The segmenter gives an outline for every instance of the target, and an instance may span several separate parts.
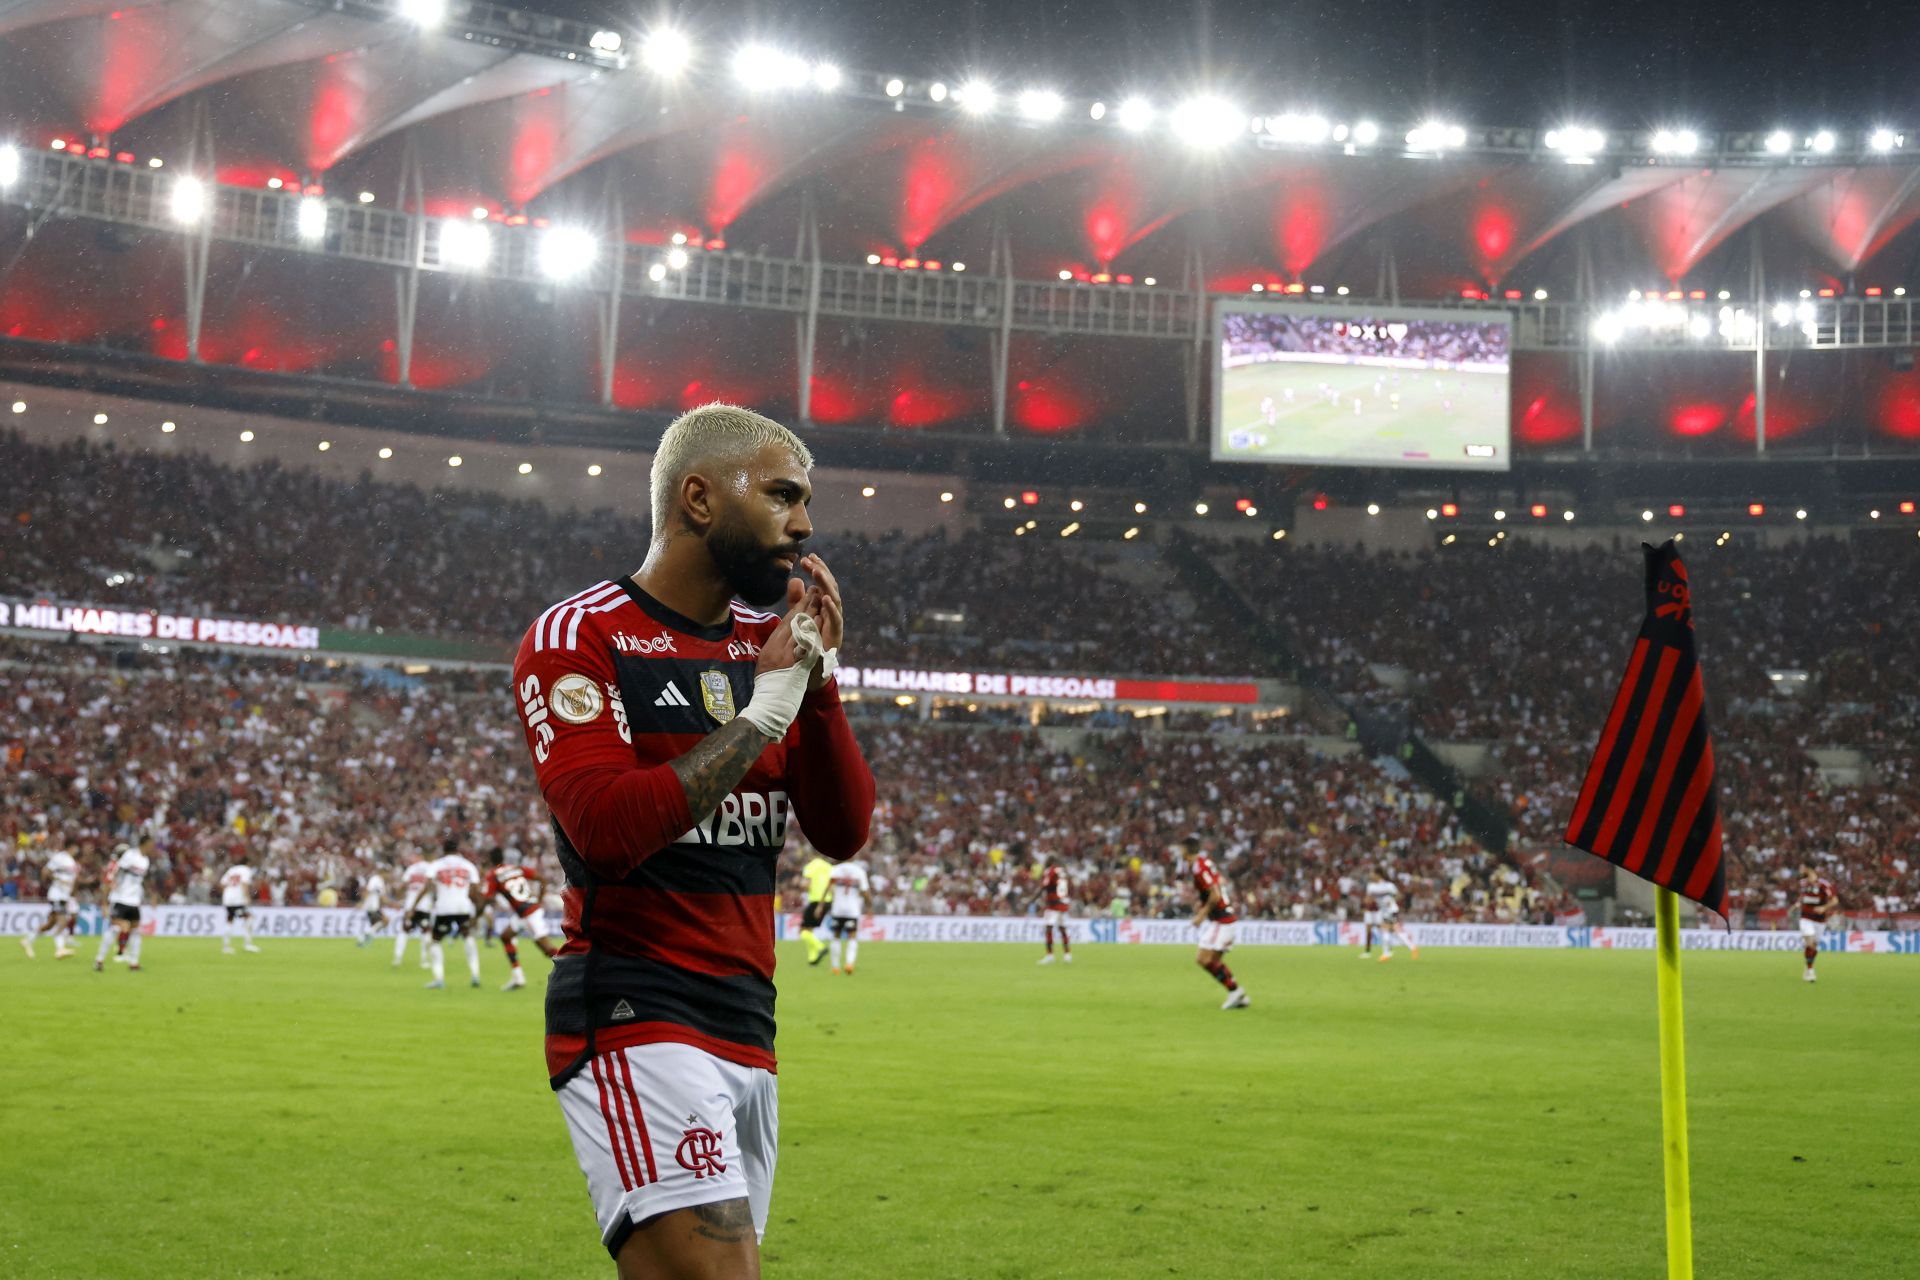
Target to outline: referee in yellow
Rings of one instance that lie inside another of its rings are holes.
[[[831,878],[834,864],[817,853],[803,868],[802,873],[806,881],[807,890],[800,935],[807,945],[809,965],[817,965],[828,952],[827,944],[819,939],[815,931],[825,920],[831,897]]]

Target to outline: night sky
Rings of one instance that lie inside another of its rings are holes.
[[[1472,123],[1546,127],[1582,116],[1610,129],[1683,125],[1705,130],[1917,123],[1915,55],[1920,53],[1920,20],[1913,5],[1884,0],[1824,4],[1775,0],[1455,0],[1341,0],[1337,3],[1262,4],[1236,0],[921,0],[723,0],[671,10],[706,49],[759,37],[854,68],[954,78],[983,69],[1009,90],[1032,77],[1073,94],[1110,96],[1139,86],[1163,102],[1206,82],[1256,111],[1304,109],[1405,120],[1439,111]],[[530,7],[634,28],[652,20],[661,8],[602,0],[523,0]]]

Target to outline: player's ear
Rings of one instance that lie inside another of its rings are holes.
[[[711,527],[714,515],[713,506],[715,497],[713,487],[704,475],[694,472],[688,474],[682,479],[680,487],[680,515],[685,526],[695,532],[701,532]]]

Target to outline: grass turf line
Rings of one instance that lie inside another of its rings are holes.
[[[1404,450],[1425,450],[1431,463],[1463,467],[1502,465],[1491,460],[1466,458],[1465,444],[1506,444],[1508,433],[1508,376],[1502,373],[1383,369],[1356,365],[1281,363],[1246,366],[1223,373],[1221,451],[1237,460],[1256,461],[1269,457],[1344,459],[1387,465],[1402,462]],[[1230,433],[1239,429],[1257,430],[1269,437],[1267,448],[1230,449]],[[1267,427],[1259,407],[1263,396],[1275,399],[1277,423]],[[1342,393],[1338,405],[1329,404],[1317,389],[1325,381]],[[1379,382],[1402,396],[1399,408],[1373,390]],[[1363,414],[1354,415],[1349,404],[1356,395],[1363,401]],[[1297,401],[1285,403],[1284,392],[1293,387]]]
[[[1010,1277],[1403,1275],[1497,1277],[1658,1275],[1663,1261],[1653,962],[1648,953],[1426,950],[1419,961],[1356,964],[1351,949],[1243,949],[1232,960],[1256,1004],[1230,1014],[1184,948],[1082,946],[1073,966],[1036,967],[1030,946],[863,946],[858,976],[835,979],[782,946],[782,1151],[765,1256],[770,1277]],[[92,974],[89,963],[0,954],[7,1158],[0,1162],[0,1275],[538,1277],[610,1273],[543,1069],[538,1038],[542,960],[531,956],[532,990],[503,995],[500,952],[483,951],[486,985],[435,992],[383,945],[270,941],[264,954],[224,957],[207,941],[149,940],[146,972]],[[1696,1246],[1704,1275],[1897,1274],[1920,1250],[1920,1155],[1916,971],[1907,957],[1827,956],[1810,988],[1793,954],[1686,955]]]

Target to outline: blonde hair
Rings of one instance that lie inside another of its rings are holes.
[[[652,531],[656,539],[664,531],[684,478],[717,457],[740,458],[771,445],[779,445],[790,451],[805,470],[813,467],[813,455],[801,439],[790,429],[769,418],[746,409],[717,402],[691,409],[673,422],[664,433],[651,463],[650,486]]]

